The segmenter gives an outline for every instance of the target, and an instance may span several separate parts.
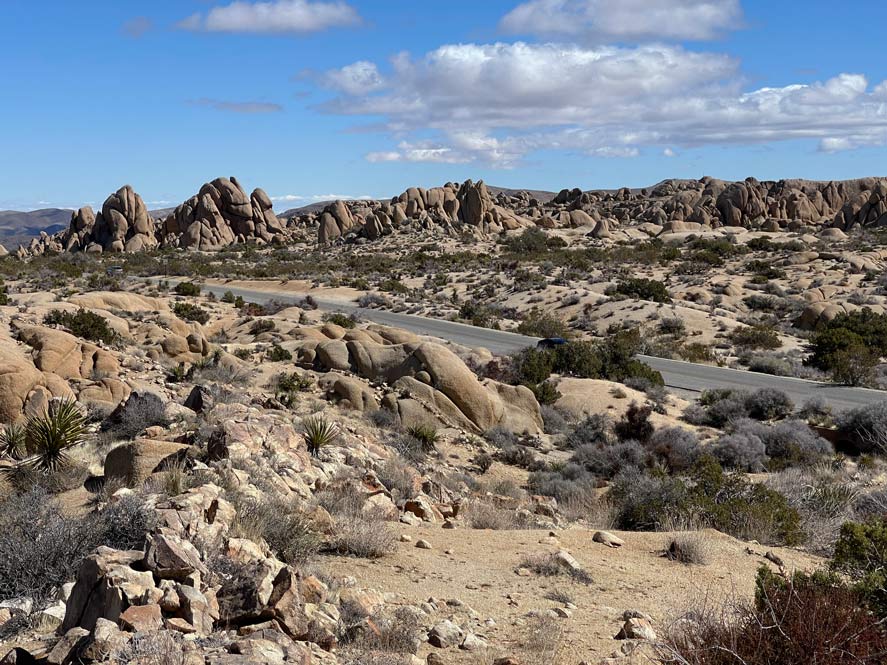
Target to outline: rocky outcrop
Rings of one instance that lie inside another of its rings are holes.
[[[499,424],[519,433],[537,434],[541,431],[542,423],[538,405],[531,391],[524,387],[507,386],[490,380],[481,382],[459,357],[443,345],[411,338],[400,342],[398,337],[382,336],[387,330],[346,330],[327,325],[320,329],[320,335],[305,335],[295,351],[301,365],[322,371],[351,372],[371,382],[381,381],[396,389],[383,397],[381,404],[398,414],[403,422],[435,421],[481,433]],[[377,401],[373,393],[364,385],[351,378],[334,374],[320,383],[323,387],[354,408],[363,410],[375,408]]]
[[[482,180],[476,183],[469,180],[461,184],[448,183],[443,186],[429,189],[413,187],[389,201],[355,201],[349,202],[337,201],[324,209],[319,216],[304,215],[296,221],[301,225],[316,225],[318,244],[327,245],[341,239],[353,241],[361,238],[374,240],[397,231],[409,231],[419,229],[454,234],[465,232],[487,234],[530,226],[532,222],[515,213],[507,204],[503,205],[494,198]]]
[[[203,185],[197,195],[180,205],[163,221],[160,231],[163,246],[177,246],[208,251],[217,250],[236,243],[254,242],[267,243],[283,241],[284,227],[273,213],[272,202],[262,189],[255,189],[249,197],[235,177],[217,179]]]

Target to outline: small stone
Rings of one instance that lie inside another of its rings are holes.
[[[620,631],[615,637],[615,639],[639,639],[651,641],[655,641],[657,636],[649,620],[638,618],[630,618],[624,624]]]
[[[485,649],[488,647],[488,643],[483,639],[471,633],[468,633],[459,648],[468,651],[475,651]]]
[[[557,617],[562,618],[572,618],[572,612],[565,608],[558,607],[553,609],[553,611]]]
[[[119,620],[123,628],[127,629],[134,632],[152,632],[160,629],[163,625],[161,607],[156,604],[149,604],[140,606],[132,606],[126,609],[120,616]]]
[[[618,548],[625,544],[622,539],[607,531],[598,531],[594,533],[592,540],[595,542],[603,544],[611,548]]]
[[[407,543],[412,542],[412,538],[410,535],[406,534],[402,534],[400,537],[400,542]]]
[[[459,644],[463,638],[463,632],[461,628],[450,620],[444,620],[435,625],[428,634],[428,642],[433,646],[440,648],[448,648]]]
[[[456,523],[450,519],[446,519],[442,526],[443,529],[456,529],[457,527]]]
[[[452,555],[454,554],[454,550],[450,549],[448,549],[444,551],[444,554],[448,555]]]
[[[425,539],[421,539],[416,542],[415,547],[419,549],[431,550],[432,548],[431,544]]]
[[[432,653],[427,656],[426,661],[427,665],[445,665],[446,662],[443,657],[436,653]]]

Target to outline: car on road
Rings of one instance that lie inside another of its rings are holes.
[[[537,344],[537,349],[544,350],[550,350],[568,343],[566,339],[559,337],[551,337],[549,338],[541,339]]]

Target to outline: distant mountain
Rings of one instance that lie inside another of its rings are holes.
[[[49,208],[32,211],[0,211],[0,243],[9,250],[17,248],[19,244],[27,244],[31,239],[40,235],[42,230],[51,235],[67,228],[70,222],[72,210],[67,209]]]

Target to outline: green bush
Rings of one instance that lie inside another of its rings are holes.
[[[356,322],[352,318],[345,314],[340,312],[334,312],[336,313],[331,313],[324,316],[324,321],[348,329],[352,329],[356,327]]]
[[[311,455],[317,456],[322,448],[331,444],[339,437],[339,429],[336,424],[326,419],[321,413],[317,415],[310,416],[303,421],[303,434],[306,444]]]
[[[265,333],[274,331],[276,328],[275,322],[272,320],[263,318],[254,321],[250,327],[249,334],[258,335]]]
[[[200,306],[191,303],[181,302],[176,302],[173,307],[173,312],[182,320],[204,324],[208,322],[210,318],[210,314]]]
[[[201,292],[201,289],[199,285],[189,282],[179,282],[174,288],[174,293],[180,296],[193,297],[199,296]]]
[[[630,278],[619,282],[615,288],[615,293],[632,298],[660,303],[667,303],[672,301],[665,285],[660,281],[643,278]]]
[[[562,395],[550,381],[544,381],[541,383],[529,386],[540,405],[551,405],[558,401]]]
[[[386,292],[401,294],[407,294],[411,291],[408,287],[399,280],[395,279],[386,279],[379,284],[379,290]]]
[[[563,321],[556,316],[547,312],[534,308],[527,315],[525,319],[521,321],[517,328],[517,332],[524,335],[544,338],[563,337],[568,333],[569,328]]]
[[[728,338],[734,345],[747,349],[766,349],[770,350],[780,348],[782,344],[777,333],[770,327],[763,325],[754,325],[750,326],[740,326],[734,329],[729,333]]]
[[[104,317],[84,309],[80,309],[74,313],[57,310],[50,311],[44,318],[44,324],[49,326],[58,325],[68,329],[73,334],[79,337],[90,341],[111,344],[117,341],[119,336],[109,325]]]
[[[292,353],[278,344],[274,344],[266,353],[266,360],[270,362],[283,362],[292,360]]]
[[[232,291],[229,290],[224,293],[220,300],[221,302],[231,304],[235,303],[235,296]]]
[[[882,618],[887,618],[887,520],[880,518],[863,524],[850,522],[843,525],[835,547],[831,567],[834,571],[847,576],[875,613]]]
[[[810,339],[809,347],[812,352],[808,362],[819,369],[832,372],[836,380],[853,385],[865,383],[870,380],[872,372],[880,357],[887,354],[887,315],[874,313],[870,308],[864,308],[853,312],[840,314],[820,327]]]
[[[3,472],[11,478],[21,471],[36,472],[46,475],[54,473],[65,468],[70,464],[69,449],[84,442],[87,436],[86,420],[74,400],[60,402],[52,401],[44,412],[29,417],[22,430],[9,425],[4,433],[2,442],[6,453],[14,459],[18,457],[23,458],[12,467],[3,468]]]

